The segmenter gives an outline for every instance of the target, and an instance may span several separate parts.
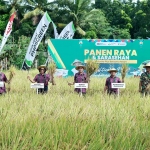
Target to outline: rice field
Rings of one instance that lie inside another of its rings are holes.
[[[85,97],[80,97],[73,92],[73,87],[67,86],[67,81],[74,82],[72,77],[66,79],[58,78],[56,80],[56,86],[49,85],[49,91],[47,95],[37,95],[35,90],[30,88],[30,83],[27,79],[28,72],[17,71],[15,77],[12,81],[11,86],[11,91],[5,95],[0,96],[0,149],[3,150],[150,150],[150,98],[141,98],[138,92],[138,86],[139,78],[131,78],[125,79],[126,85],[126,89],[121,91],[120,99],[114,99],[114,97],[109,97],[103,93],[105,78],[92,78],[91,80],[90,89]],[[28,73],[33,78],[39,71],[35,70]],[[8,77],[8,72],[5,73]]]

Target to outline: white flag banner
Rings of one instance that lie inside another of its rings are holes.
[[[51,19],[47,12],[43,15],[43,16],[36,29],[32,38],[28,47],[27,53],[26,54],[25,59],[23,63],[22,69],[25,70],[29,69],[31,66],[33,62],[36,55],[36,52],[39,45],[42,39],[48,28],[51,21]]]
[[[11,16],[7,25],[6,28],[4,35],[2,39],[2,41],[0,47],[0,53],[3,48],[5,44],[6,43],[9,36],[12,31],[12,27],[13,23],[16,13],[15,11]]]
[[[52,22],[53,26],[55,39],[57,39],[59,35],[57,29],[56,24],[55,26],[54,22]]]
[[[74,77],[77,72],[78,74],[78,72],[74,67],[71,71],[72,71],[74,75]]]
[[[59,36],[58,39],[72,39],[74,35],[75,31],[75,28],[73,22],[70,22],[62,31]]]

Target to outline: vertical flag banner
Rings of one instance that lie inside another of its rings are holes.
[[[62,31],[58,38],[59,39],[72,39],[74,35],[75,31],[75,28],[73,22],[70,22]]]
[[[2,41],[0,47],[0,53],[3,48],[5,44],[6,43],[9,36],[12,31],[12,27],[14,19],[16,15],[16,12],[14,12],[11,16],[7,25],[6,28]]]
[[[53,21],[52,24],[54,29],[54,33],[55,39],[57,39],[59,35],[57,29],[56,25],[55,25]]]
[[[25,59],[23,63],[22,69],[25,70],[29,69],[33,63],[34,59],[35,58],[37,49],[42,39],[48,28],[51,21],[52,21],[50,17],[47,12],[43,15],[43,16],[36,29],[32,38],[28,47],[27,53],[26,54]]]

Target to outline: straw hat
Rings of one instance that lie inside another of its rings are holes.
[[[144,66],[142,67],[145,68],[150,67],[150,63],[148,63]]]
[[[119,72],[114,68],[113,68],[108,71],[109,73],[114,72]]]
[[[46,71],[47,69],[48,68],[44,65],[41,65],[36,69],[41,70],[39,69],[44,68]]]
[[[80,66],[81,67],[85,70],[86,69],[85,65],[81,64],[77,66],[76,65],[76,70],[79,70]]]

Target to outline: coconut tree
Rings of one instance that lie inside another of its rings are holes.
[[[85,35],[85,31],[80,27],[81,18],[83,18],[82,16],[86,14],[90,9],[89,7],[91,0],[76,0],[76,2],[74,5],[74,0],[55,0],[52,2],[48,2],[48,0],[26,0],[27,4],[28,2],[28,7],[30,7],[28,12],[24,15],[23,21],[27,19],[32,18],[33,20],[33,24],[35,25],[38,23],[42,16],[45,11],[47,11],[53,14],[53,11],[61,17],[62,18],[60,19],[56,19],[60,21],[55,23],[57,24],[59,28],[62,28],[66,26],[66,25],[69,21],[73,21],[77,31],[82,35]],[[57,15],[56,18],[58,17]],[[64,12],[62,13],[60,12]],[[59,15],[61,14],[61,16]]]
[[[5,1],[1,0],[0,0],[0,12],[3,13],[1,12],[6,12],[6,8],[7,8],[5,4]]]
[[[25,0],[8,0],[10,1],[6,0],[0,0],[3,1],[4,5],[5,5],[5,9],[7,12],[8,14],[9,12],[9,17],[12,13],[16,12],[15,23],[15,27],[17,27],[18,28],[20,24],[20,20],[22,19],[24,14],[27,10],[28,8],[26,6]]]
[[[51,7],[50,6],[55,2],[49,2],[49,0],[25,0],[26,2],[26,6],[28,7],[28,11],[25,13],[23,19],[22,18],[21,22],[28,19],[32,18],[33,24],[34,25],[36,25],[39,21],[43,15],[45,11],[51,11]]]
[[[77,32],[83,36],[85,35],[85,31],[81,28],[80,23],[81,21],[82,23],[83,15],[84,17],[86,13],[91,10],[90,5],[91,0],[76,0],[74,5],[74,0],[56,0],[57,3],[59,8],[64,11],[66,10],[66,14],[62,14],[62,16],[67,17],[67,20],[73,21],[76,28]],[[67,24],[58,23],[58,27],[62,28],[63,27]]]
[[[62,11],[66,10],[67,11],[66,14],[63,15],[63,12],[61,17],[64,19],[65,18],[67,18],[67,20],[73,21],[77,31],[81,36],[81,39],[83,36],[84,38],[87,31],[93,31],[98,34],[96,35],[99,37],[108,37],[109,35],[109,33],[107,29],[111,27],[110,26],[106,18],[104,13],[101,10],[97,9],[93,9],[93,7],[91,7],[91,0],[78,0],[74,1],[77,3],[73,4],[74,0],[58,0],[58,7],[61,8]],[[64,26],[63,25],[63,24],[58,23],[58,27]],[[56,20],[60,20],[62,18],[60,18]]]

